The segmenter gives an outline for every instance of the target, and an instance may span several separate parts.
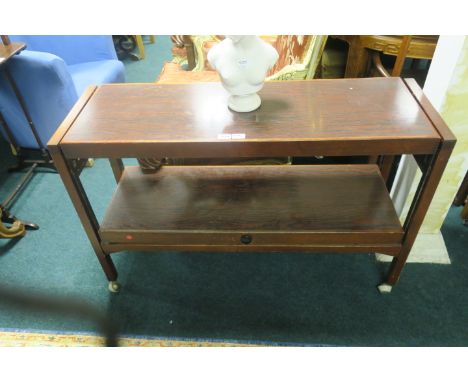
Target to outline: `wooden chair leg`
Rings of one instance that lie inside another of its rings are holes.
[[[464,207],[461,213],[461,216],[464,221],[465,224],[468,224],[468,202],[467,202]]]
[[[412,37],[413,36],[407,35],[405,35],[402,40],[399,51],[398,52],[395,64],[392,71],[392,77],[396,77],[400,76],[405,60],[407,52],[408,52]]]
[[[468,198],[468,170],[463,180],[456,195],[453,203],[455,206],[459,206],[464,205],[466,201]]]
[[[360,44],[359,36],[355,36],[355,37],[349,44],[349,48],[347,61],[345,73],[345,78],[357,78],[364,77],[367,75],[369,60],[369,51]]]
[[[381,60],[380,53],[381,52],[375,51],[371,53],[372,60],[373,66],[374,64],[375,69],[381,76],[386,77],[390,77],[390,75],[383,65]]]
[[[145,57],[145,50],[142,35],[135,35],[135,38],[136,42],[139,52],[140,59],[144,59]]]
[[[8,35],[2,35],[0,36],[3,44],[6,45],[10,45],[11,43],[11,42]]]

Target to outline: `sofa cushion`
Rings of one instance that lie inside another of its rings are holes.
[[[122,62],[115,60],[105,60],[101,61],[97,61],[67,66],[72,77],[78,95],[81,95],[89,85],[96,85],[106,83],[114,83],[125,82],[124,67]]]

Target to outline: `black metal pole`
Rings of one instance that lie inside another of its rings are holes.
[[[16,96],[24,114],[30,127],[35,139],[39,146],[43,155],[49,157],[48,153],[45,146],[41,140],[36,128],[32,120],[32,118],[27,107],[23,97],[16,83],[10,73],[8,69],[9,68],[5,68],[4,72],[8,81],[12,87],[13,90]]]
[[[15,188],[5,200],[1,203],[4,207],[8,209],[10,205],[23,188],[30,180],[36,167],[37,167],[37,163],[34,163],[28,170],[24,175],[20,181],[16,186]]]

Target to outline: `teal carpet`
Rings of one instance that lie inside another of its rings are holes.
[[[376,262],[372,255],[276,254],[174,253],[120,253],[113,255],[123,287],[119,295],[108,293],[106,280],[58,175],[45,171],[37,174],[11,209],[17,216],[36,222],[41,228],[18,241],[0,241],[0,286],[16,290],[87,301],[113,320],[122,335],[182,338],[197,338],[268,343],[354,346],[468,346],[468,228],[463,226],[459,218],[460,208],[452,208],[442,229],[453,265],[408,264],[399,283],[390,295],[380,295],[376,288],[387,265]],[[0,302],[0,328],[68,332],[92,332],[97,330],[96,323],[85,319],[73,319],[48,312],[24,311],[21,306],[9,306]],[[102,217],[115,185],[107,160],[97,160],[94,167],[83,171],[82,178],[98,218]],[[157,62],[162,63],[162,54],[160,58],[127,63],[129,81],[151,81],[157,74]],[[13,159],[3,141],[0,145],[0,201],[13,188],[20,174],[7,174],[5,169]],[[147,78],[131,72],[133,65],[146,66]],[[163,45],[159,35],[153,53],[166,49],[170,44]]]
[[[172,43],[169,36],[155,36],[155,44],[150,44],[148,36],[143,36],[145,48],[145,59],[138,61],[134,61],[130,59],[123,59],[125,65],[127,82],[155,82],[162,68],[165,61],[172,61],[172,55],[171,51],[172,47]],[[138,54],[138,48],[134,52]]]

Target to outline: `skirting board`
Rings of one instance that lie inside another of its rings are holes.
[[[426,263],[447,264],[451,264],[447,249],[441,232],[440,231],[436,233],[422,233],[418,234],[407,262],[414,263]],[[393,257],[381,254],[376,254],[377,261],[390,262]]]

